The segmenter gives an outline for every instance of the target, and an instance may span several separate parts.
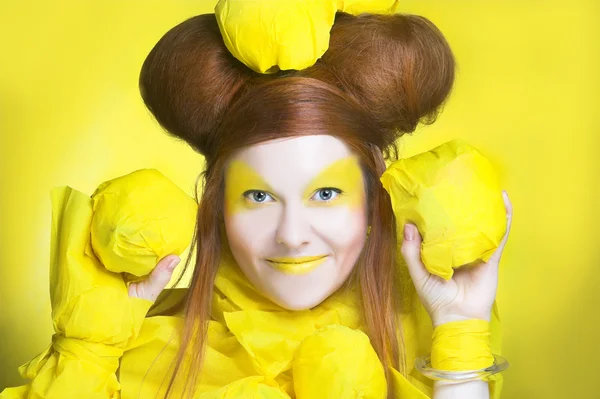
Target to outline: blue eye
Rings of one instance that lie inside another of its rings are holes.
[[[251,190],[249,190],[243,194],[244,197],[252,202],[258,203],[262,203],[271,202],[274,198],[269,194],[263,191]]]
[[[327,187],[326,188],[322,188],[316,191],[312,198],[310,199],[318,201],[328,202],[334,199],[343,192],[339,189]]]

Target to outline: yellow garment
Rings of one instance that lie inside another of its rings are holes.
[[[217,396],[230,399],[257,397],[257,389],[265,385],[276,388],[290,398],[313,398],[316,390],[320,393],[319,398],[328,399],[357,398],[356,392],[362,392],[365,398],[385,398],[385,387],[381,365],[375,365],[376,355],[366,339],[360,317],[358,296],[353,290],[345,291],[341,290],[313,309],[302,311],[289,311],[279,307],[260,295],[252,286],[234,263],[224,262],[219,271],[215,286],[213,305],[214,320],[210,323],[204,369],[197,387],[198,398],[214,397],[215,390],[222,391],[233,384],[239,389],[240,380],[256,377],[242,386],[247,396]],[[122,398],[152,397],[165,391],[160,386],[177,351],[176,337],[181,327],[181,319],[177,317],[153,316],[146,319],[136,343],[125,352],[121,364]],[[411,310],[401,316],[405,338],[408,373],[406,378],[396,370],[392,370],[394,397],[401,399],[428,398],[432,393],[432,382],[420,374],[413,366],[415,358],[431,352],[432,327],[429,318],[419,302],[415,292],[411,291],[407,303]],[[492,351],[499,354],[498,318],[495,306],[492,324]],[[501,376],[495,376],[499,380],[490,382],[491,398],[498,398],[501,385]],[[319,351],[322,357],[322,363],[317,362]]]
[[[157,311],[145,317],[150,301],[129,297],[122,275],[107,271],[93,253],[90,243],[90,231],[94,201],[87,195],[67,187],[53,190],[51,289],[54,321],[57,333],[50,348],[19,369],[23,376],[32,380],[28,386],[7,389],[0,395],[1,399],[28,398],[151,398],[165,391],[165,377],[176,353],[182,322],[181,316],[159,316]],[[366,398],[384,398],[386,387],[383,381],[383,370],[361,326],[359,297],[353,289],[342,289],[313,309],[301,311],[286,310],[269,301],[256,291],[234,263],[224,259],[216,278],[213,305],[213,319],[209,325],[204,367],[197,388],[197,398],[310,398],[319,386],[322,399],[355,398],[359,391]],[[415,357],[430,353],[432,338],[431,323],[410,282],[406,278],[404,285],[403,311],[401,315],[407,370],[406,378],[396,370],[391,370],[394,397],[404,399],[431,397],[432,383],[413,368]],[[499,353],[498,317],[495,305],[491,325],[493,353]],[[502,378],[498,376],[489,384],[493,399],[498,397]],[[404,276],[408,275],[403,264],[399,263]],[[118,382],[115,373],[121,359]],[[320,351],[323,362],[318,363]]]
[[[329,34],[334,22],[335,14],[338,10],[357,15],[363,13],[393,13],[397,8],[399,0],[225,0],[220,0],[215,7],[215,14],[225,45],[233,56],[253,70],[263,74],[292,69],[301,70],[312,66],[327,51],[329,44]]]
[[[402,233],[405,222],[415,223],[422,236],[422,260],[429,272],[448,280],[453,276],[453,269],[480,259],[487,261],[499,245],[506,231],[506,213],[497,176],[490,162],[475,149],[461,140],[452,140],[429,151],[393,163],[381,177],[382,184],[390,195],[396,219],[399,237],[403,237]]]

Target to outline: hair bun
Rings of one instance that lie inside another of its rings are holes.
[[[215,140],[215,130],[241,87],[254,73],[232,56],[224,45],[214,14],[203,14],[191,18],[172,28],[161,38],[148,55],[142,67],[139,82],[141,95],[146,105],[158,121],[168,133],[184,140],[196,150],[204,155],[210,152]]]
[[[356,16],[340,13],[337,18],[332,29],[329,49],[320,60],[337,79],[340,85],[357,99],[378,121],[383,127],[404,132],[413,132],[419,122],[432,123],[436,118],[442,105],[451,91],[454,81],[455,61],[451,50],[443,35],[432,22],[421,16],[399,14],[391,15],[373,15],[367,14]]]

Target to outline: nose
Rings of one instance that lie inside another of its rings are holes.
[[[308,219],[304,213],[301,205],[287,204],[282,211],[276,233],[276,242],[285,245],[291,249],[299,249],[310,242],[311,227]]]

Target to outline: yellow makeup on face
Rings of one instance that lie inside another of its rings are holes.
[[[245,162],[236,160],[231,162],[227,169],[225,179],[225,211],[230,214],[245,210],[252,209],[259,205],[264,206],[264,204],[260,204],[254,203],[245,198],[243,194],[249,190],[256,190],[261,191],[274,192],[267,182]]]
[[[290,257],[270,258],[266,260],[270,265],[270,266],[287,274],[301,275],[306,274],[314,270],[328,259],[328,255],[320,255],[318,256]]]
[[[362,172],[357,156],[351,156],[336,161],[321,172],[310,182],[304,192],[304,196],[308,201],[309,205],[314,206],[330,206],[347,205],[353,207],[361,207],[365,201],[364,182]],[[330,187],[341,190],[342,194],[329,201],[316,201],[311,199],[317,190]]]
[[[362,207],[365,201],[364,184],[361,168],[357,156],[350,156],[334,162],[319,173],[308,185],[304,191],[303,196],[308,206],[335,206],[344,205],[354,207]],[[225,209],[227,213],[231,214],[250,209],[255,209],[266,204],[251,201],[243,194],[250,190],[263,191],[270,193],[274,191],[268,183],[249,165],[242,161],[237,160],[231,162],[226,172],[225,181]],[[338,189],[343,192],[330,200],[314,200],[319,190],[324,188]]]

